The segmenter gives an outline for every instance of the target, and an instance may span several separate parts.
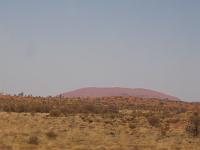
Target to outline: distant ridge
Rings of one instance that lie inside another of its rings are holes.
[[[61,95],[66,98],[79,97],[100,97],[117,96],[132,96],[140,98],[149,98],[163,99],[176,100],[180,100],[180,99],[174,96],[169,95],[159,92],[152,90],[140,88],[130,88],[112,87],[101,88],[95,87],[89,87],[87,88],[83,88],[68,92],[66,92],[62,94]]]
[[[5,95],[5,93],[1,92],[0,91],[0,95]]]

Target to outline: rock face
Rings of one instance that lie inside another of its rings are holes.
[[[66,98],[67,97],[71,98],[74,97],[99,97],[116,96],[132,96],[142,98],[152,98],[163,99],[176,100],[180,100],[179,98],[162,93],[155,91],[147,89],[137,88],[132,89],[130,88],[126,88],[114,87],[102,88],[90,87],[88,88],[83,88],[68,92],[61,94],[62,96]]]

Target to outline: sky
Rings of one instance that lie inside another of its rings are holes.
[[[83,87],[119,87],[144,88],[156,90],[176,96],[186,101],[200,101],[200,0],[83,0],[13,0],[0,0],[0,91],[12,94],[23,92],[27,94],[46,96],[53,95]]]

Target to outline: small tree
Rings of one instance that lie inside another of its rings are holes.
[[[23,97],[24,95],[24,93],[22,92],[18,94],[18,96]]]

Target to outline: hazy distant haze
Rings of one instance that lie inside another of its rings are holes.
[[[187,0],[168,0],[164,1],[156,0],[87,0],[82,1],[54,0],[30,0],[6,1],[0,1],[0,91],[14,94],[23,91],[28,94],[39,95],[53,95],[75,89],[85,87],[108,87],[112,86],[123,87],[152,89],[172,95],[176,96],[184,100],[190,100],[195,101],[200,100],[200,27],[200,1],[196,0],[191,1]]]

